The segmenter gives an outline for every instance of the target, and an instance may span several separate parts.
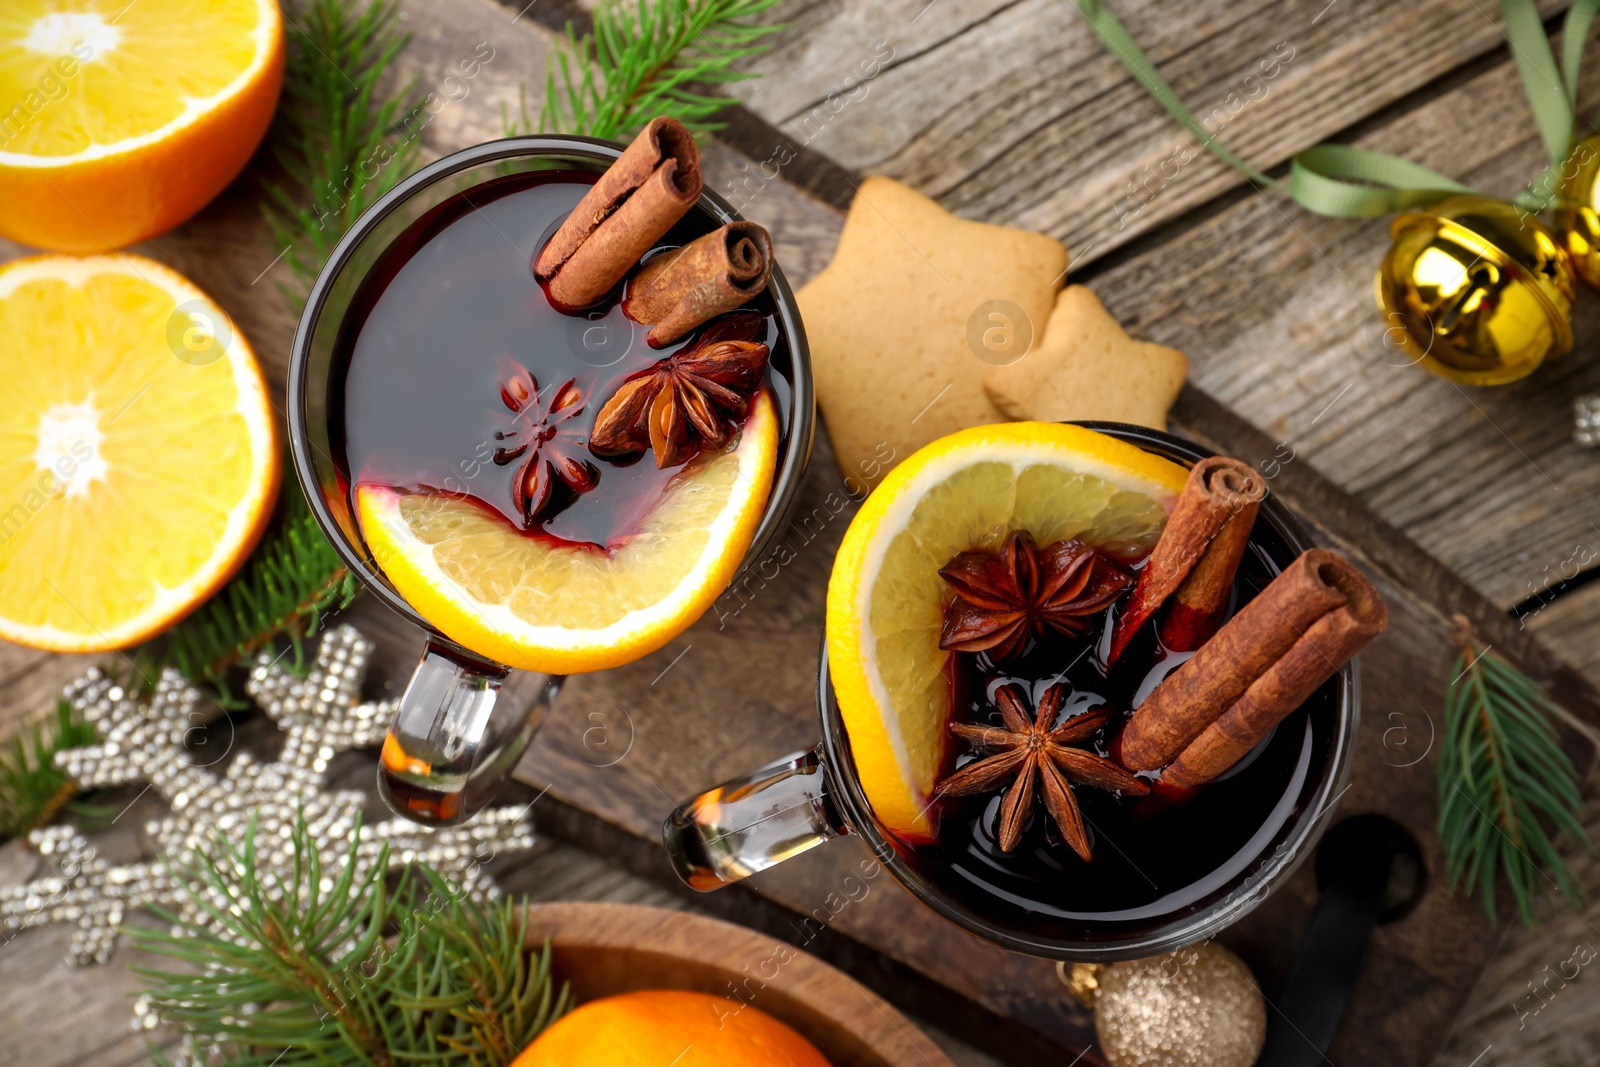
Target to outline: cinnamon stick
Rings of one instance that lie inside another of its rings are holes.
[[[1387,610],[1372,583],[1348,561],[1325,549],[1307,550],[1151,693],[1130,719],[1122,735],[1120,753],[1125,766],[1139,771],[1166,767],[1163,778],[1172,784],[1197,785],[1228,769],[1386,626]]]
[[[660,347],[679,339],[713,317],[734,310],[764,290],[771,274],[772,257],[770,236],[764,228],[753,222],[735,221],[697,239],[682,248],[656,256],[643,265],[629,284],[623,310],[633,321],[653,326],[646,337],[651,347]]]
[[[660,117],[652,120],[591,187],[535,260],[535,276],[544,283],[551,300],[566,311],[589,307],[609,292],[639,260],[697,201],[703,185],[697,148],[689,131],[675,119]]]
[[[1216,631],[1228,606],[1233,580],[1267,489],[1264,481],[1251,465],[1228,457],[1210,457],[1195,463],[1162,533],[1114,627],[1108,662],[1115,662],[1138,631],[1170,597],[1173,602],[1160,626],[1161,643],[1173,651],[1192,651],[1201,647]]]

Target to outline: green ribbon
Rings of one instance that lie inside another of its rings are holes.
[[[1422,165],[1391,154],[1339,144],[1322,144],[1303,151],[1292,158],[1287,191],[1297,203],[1315,213],[1337,217],[1374,217],[1438,202],[1450,196],[1474,192],[1470,187]]]
[[[1335,217],[1374,217],[1429,204],[1475,190],[1427,167],[1395,155],[1338,144],[1319,144],[1293,157],[1287,182],[1275,180],[1236,156],[1210,133],[1160,74],[1118,18],[1099,0],[1072,0],[1104,44],[1166,110],[1218,158],[1258,185],[1282,190],[1308,211]],[[1500,0],[1506,34],[1528,100],[1552,163],[1515,201],[1519,206],[1538,212],[1554,202],[1559,169],[1571,153],[1575,132],[1575,107],[1583,46],[1600,0],[1575,0],[1564,19],[1562,54],[1559,67],[1533,0]]]
[[[1562,79],[1565,85],[1569,107],[1575,110],[1582,54],[1591,24],[1596,14],[1597,3],[1580,0],[1569,11],[1563,23],[1563,36],[1561,66]]]

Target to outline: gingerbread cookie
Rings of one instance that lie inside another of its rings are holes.
[[[1011,418],[1053,421],[1102,420],[1132,423],[1165,430],[1167,414],[1186,377],[1188,362],[1184,354],[1176,349],[1130,338],[1089,289],[1076,285],[1061,290],[1040,341],[1017,362],[988,370],[983,379],[983,388],[994,405]]]
[[[818,398],[842,471],[853,484],[873,484],[896,463],[926,443],[965,427],[1004,420],[982,389],[985,372],[1004,358],[1005,345],[1025,347],[1041,331],[1067,264],[1067,252],[1059,241],[1031,232],[959,219],[931,200],[891,179],[872,177],[860,184],[832,262],[797,294],[811,351]]]

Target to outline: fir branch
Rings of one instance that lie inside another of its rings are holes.
[[[411,126],[421,108],[414,99],[414,81],[388,96],[380,93],[380,82],[411,36],[397,30],[398,0],[375,0],[367,5],[347,0],[307,0],[285,12],[289,31],[283,95],[272,131],[276,157],[291,183],[268,185],[266,212],[276,243],[296,278],[298,288],[282,287],[287,297],[298,306],[336,244],[356,218],[414,168],[420,142]]]
[[[443,921],[460,935],[449,941],[439,940],[439,958],[449,977],[425,976],[421,961],[428,959],[425,943],[416,966],[414,990],[396,995],[396,1004],[402,1011],[448,1016],[454,1021],[450,1028],[439,1027],[434,1035],[439,1044],[472,1065],[499,1065],[511,1062],[549,1024],[572,1005],[565,985],[558,992],[552,975],[549,943],[536,959],[526,949],[526,916],[524,907],[506,899],[484,907],[455,890],[431,868],[418,868],[429,900],[446,902]]]
[[[243,569],[218,594],[168,633],[165,658],[194,682],[214,686],[224,707],[239,705],[227,685],[228,670],[284,637],[289,640],[294,656],[289,668],[300,672],[306,666],[304,638],[316,632],[324,613],[348,606],[361,588],[318,526],[299,488],[290,485],[283,491],[281,513],[273,530],[262,540]]]
[[[140,947],[178,962],[178,969],[134,968],[147,980],[153,1006],[209,1060],[253,1067],[375,1064],[385,1067],[424,1062],[443,1067],[504,1067],[571,1003],[569,993],[553,981],[548,943],[539,955],[526,951],[524,911],[509,900],[483,907],[426,865],[412,867],[390,893],[384,877],[387,849],[357,878],[358,825],[339,871],[325,873],[323,859],[302,818],[294,832],[295,873],[287,883],[263,883],[256,870],[254,822],[238,848],[219,833],[212,857],[199,852],[174,871],[192,898],[222,925],[220,934],[165,912],[171,931],[134,926],[129,933]]]
[[[79,719],[65,698],[58,698],[54,721],[33,726],[25,731],[26,737],[14,737],[10,754],[0,751],[0,839],[20,837],[47,824],[64,809],[92,818],[103,814],[102,807],[76,803],[77,784],[53,764],[56,752],[93,743],[97,740],[94,728]]]
[[[1450,883],[1480,895],[1492,921],[1495,917],[1496,882],[1503,876],[1523,923],[1534,925],[1534,901],[1552,901],[1552,888],[1574,905],[1582,904],[1582,891],[1558,850],[1554,839],[1562,834],[1593,849],[1579,817],[1582,804],[1576,769],[1560,746],[1553,720],[1566,717],[1540,686],[1477,641],[1466,619],[1457,615],[1457,640],[1461,647],[1446,700],[1445,728],[1438,767],[1439,833]]]
[[[749,77],[738,64],[766,50],[760,39],[782,27],[750,21],[776,4],[777,0],[633,0],[608,0],[594,12],[592,32],[579,36],[570,22],[548,58],[546,90],[538,125],[545,132],[566,132],[611,139],[627,139],[653,117],[669,115],[699,134],[720,128],[714,116],[737,101],[705,93],[700,89],[737,82]],[[519,123],[505,122],[508,134],[533,130],[524,99]]]

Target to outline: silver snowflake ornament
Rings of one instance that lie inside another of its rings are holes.
[[[98,732],[102,742],[57,753],[57,766],[87,788],[144,782],[168,801],[172,813],[145,825],[159,855],[148,861],[115,867],[98,858],[90,842],[70,827],[50,827],[30,834],[30,842],[52,870],[23,885],[0,886],[0,917],[9,935],[30,927],[67,922],[77,924],[67,958],[77,964],[108,961],[128,909],[155,904],[215,930],[204,911],[176,880],[167,862],[185,860],[195,851],[214,856],[219,832],[235,843],[254,820],[258,870],[286,875],[293,861],[292,834],[296,817],[303,818],[332,878],[342,864],[366,797],[357,790],[329,790],[322,779],[337,752],[380,744],[395,701],[362,702],[360,692],[373,644],[351,626],[340,626],[322,637],[314,666],[299,678],[263,654],[253,666],[245,689],[285,734],[279,758],[265,763],[244,752],[235,753],[224,774],[216,773],[232,744],[217,744],[201,706],[201,694],[174,668],[164,670],[149,700],[141,700],[94,668],[65,688],[66,699]],[[433,830],[404,819],[389,819],[363,829],[356,853],[357,878],[369,870],[387,844],[389,869],[423,861],[472,894],[498,896],[482,865],[503,851],[529,848],[535,843],[525,807],[486,810],[465,826]],[[154,1025],[154,1017],[139,1011],[139,1025]]]

